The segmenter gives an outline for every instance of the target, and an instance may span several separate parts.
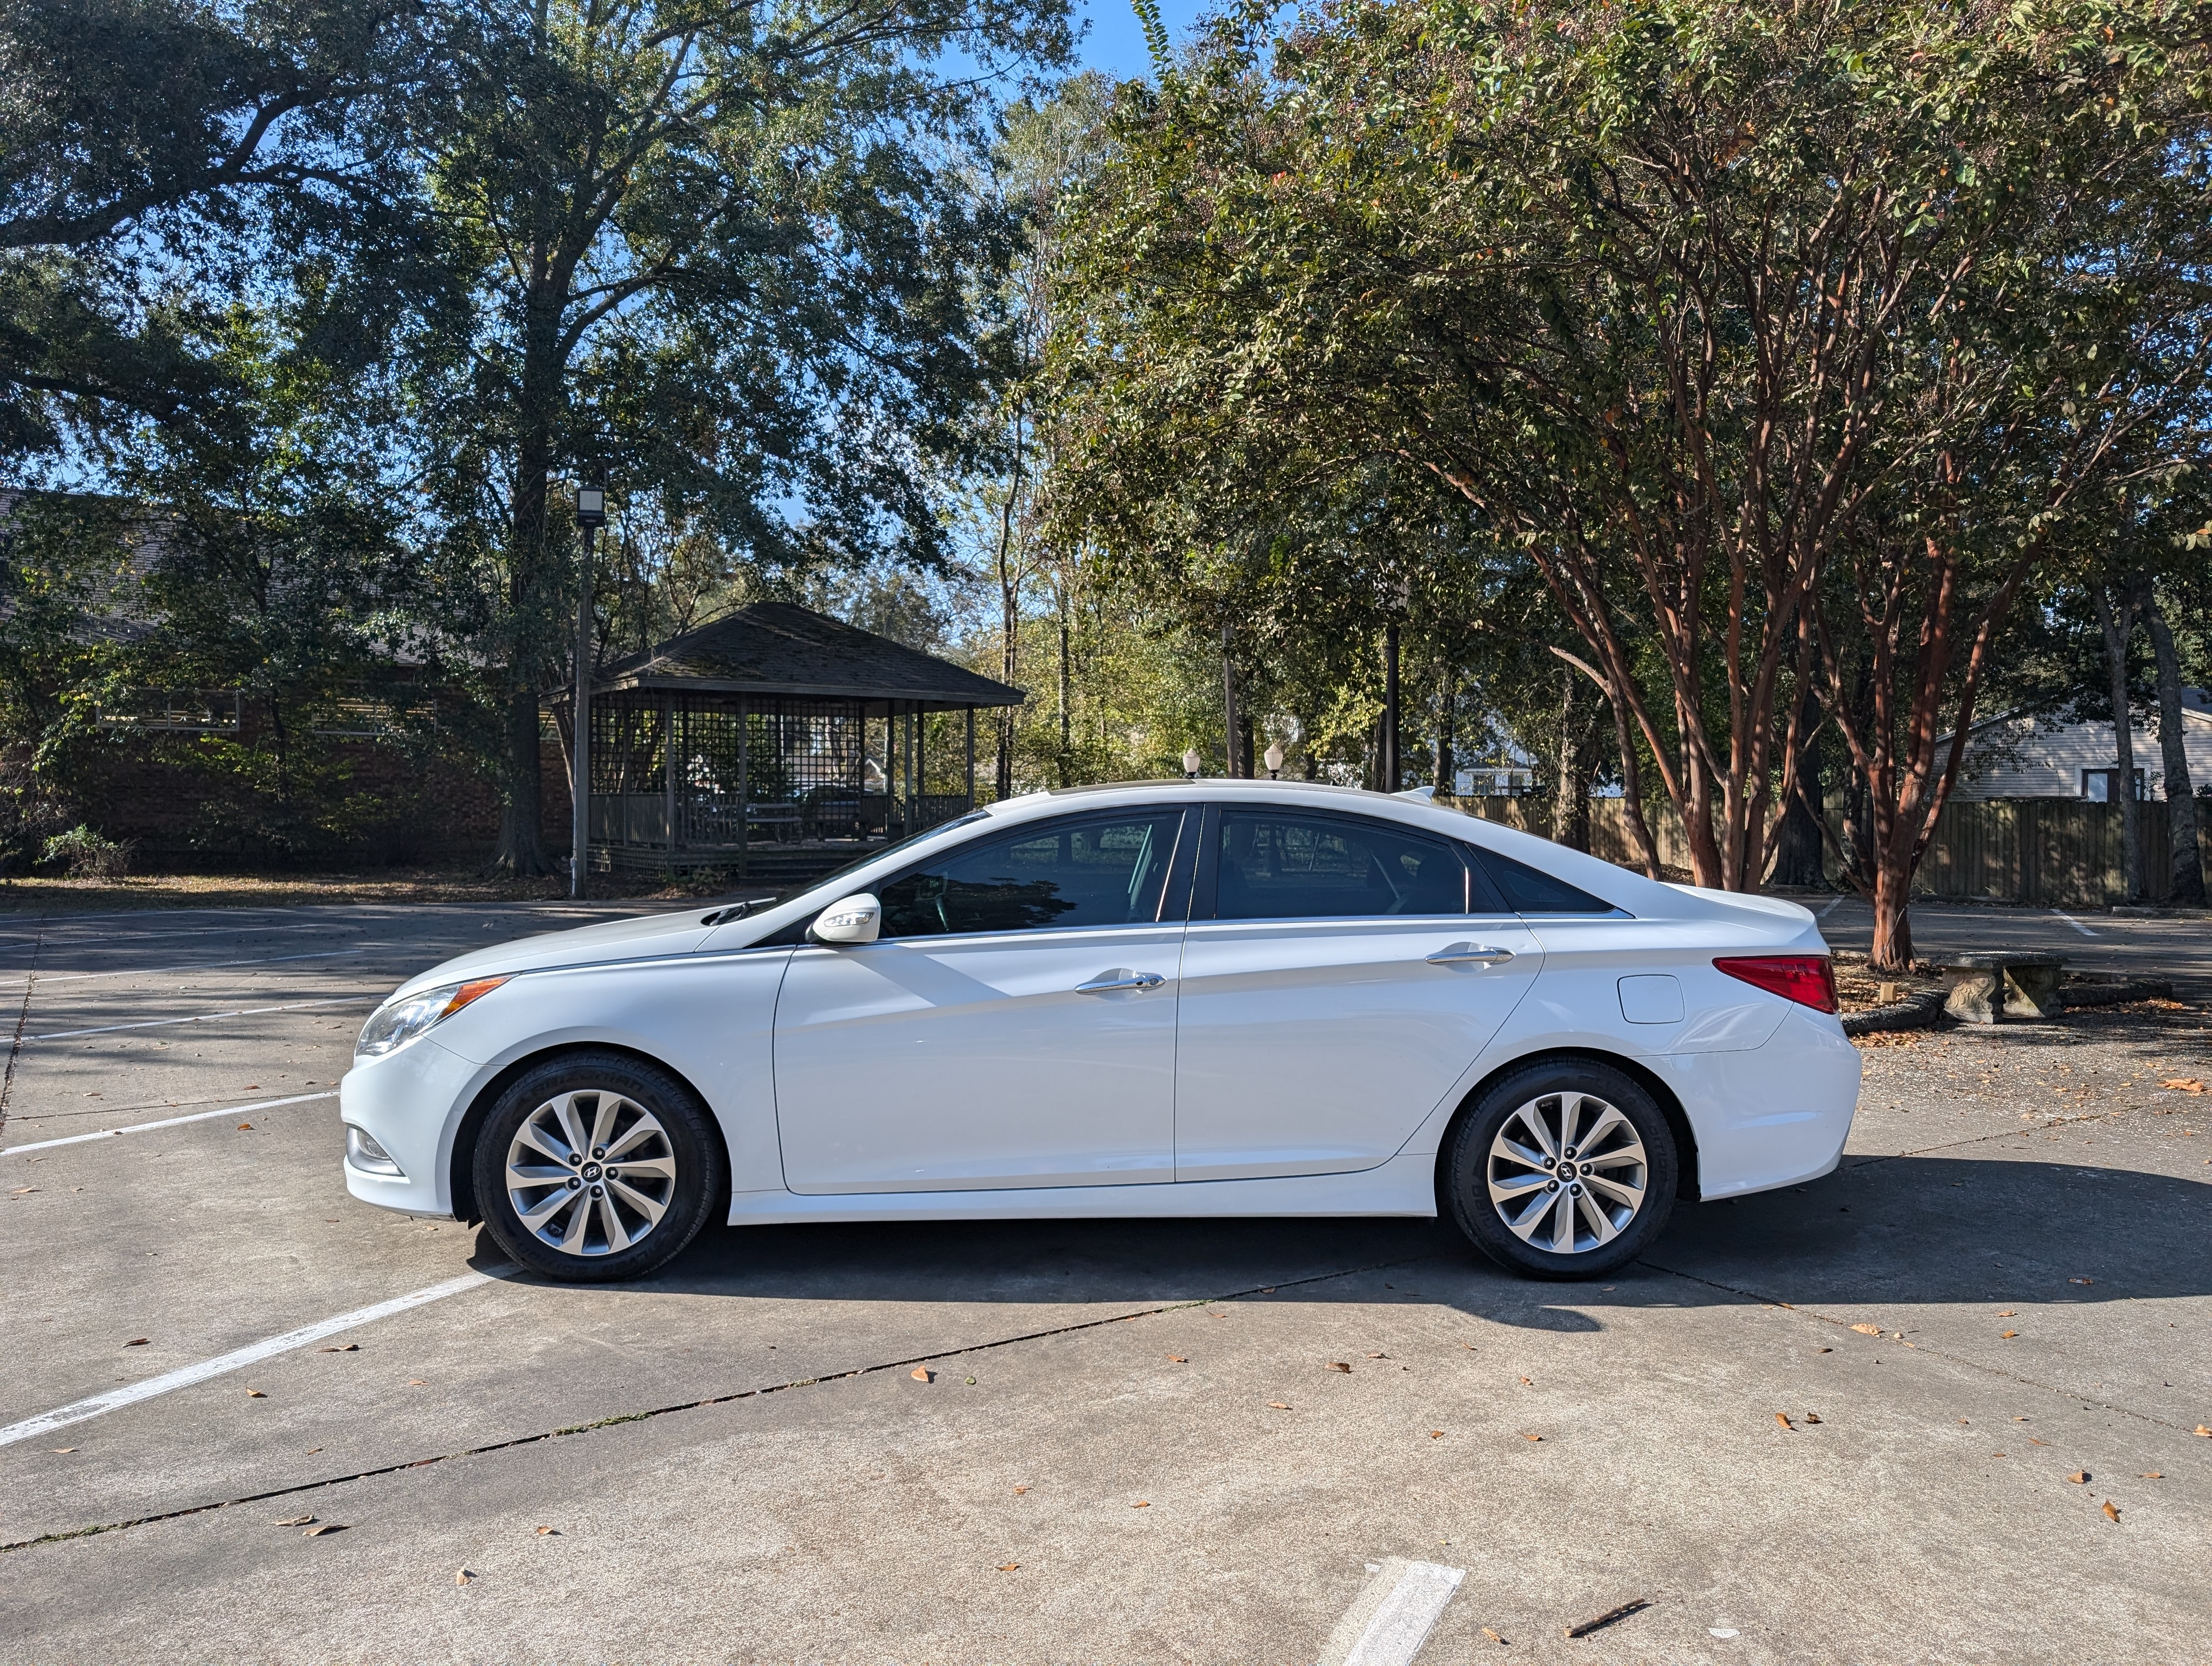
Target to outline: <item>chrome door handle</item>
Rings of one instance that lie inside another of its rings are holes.
[[[1429,964],[1440,965],[1461,964],[1501,964],[1514,958],[1514,952],[1506,949],[1471,944],[1455,944],[1438,950],[1425,957]]]
[[[1078,993],[1102,993],[1123,990],[1153,988],[1164,982],[1164,976],[1152,972],[1133,972],[1117,969],[1103,974],[1075,987]]]

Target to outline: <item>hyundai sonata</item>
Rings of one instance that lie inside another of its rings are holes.
[[[1678,1200],[1717,1200],[1804,1182],[1835,1167],[1856,1107],[1860,1061],[1840,1027],[1829,953],[1808,911],[1788,901],[1662,884],[1553,844],[1407,797],[1290,783],[1216,780],[1077,789],[1007,800],[881,851],[783,904],[702,907],[529,939],[462,956],[409,981],[368,1019],[342,1090],[345,1180],[356,1198],[413,1213],[479,1220],[516,1262],[565,1280],[627,1279],[664,1264],[708,1224],[1065,1217],[1447,1215],[1474,1245],[1514,1270],[1551,1279],[1602,1274],[1648,1247]]]

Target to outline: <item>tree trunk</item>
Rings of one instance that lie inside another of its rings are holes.
[[[1822,826],[1814,807],[1824,804],[1818,740],[1819,702],[1808,679],[1801,698],[1796,730],[1798,748],[1795,789],[1790,794],[1778,829],[1776,855],[1771,883],[1808,889],[1826,884]]]
[[[1578,687],[1577,675],[1572,667],[1563,666],[1559,745],[1550,836],[1555,842],[1587,854],[1589,848],[1590,812],[1589,809],[1590,745],[1593,737],[1594,701]]]
[[[1449,795],[1454,792],[1455,779],[1455,721],[1456,682],[1455,667],[1447,662],[1442,672],[1432,779],[1436,793]]]
[[[2140,840],[2140,809],[2134,790],[2134,767],[2127,655],[2136,614],[2139,575],[2131,575],[2124,578],[2098,581],[2092,588],[2096,611],[2105,642],[2114,724],[2117,768],[2112,778],[2112,791],[2120,804],[2123,851],[2123,889],[2125,901],[2141,900],[2145,891]]]
[[[2160,710],[2164,795],[2169,819],[2170,850],[2168,901],[2179,904],[2201,905],[2207,900],[2198,839],[2194,791],[2185,750],[2185,729],[2178,658],[2170,629],[2154,590],[2145,593],[2145,619],[2155,654]]]
[[[1875,865],[1873,890],[1874,926],[1869,962],[1876,970],[1909,972],[1914,954],[1908,901],[1912,873],[1905,865],[1883,860]]]

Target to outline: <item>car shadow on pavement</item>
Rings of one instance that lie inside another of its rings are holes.
[[[1128,1308],[1243,1298],[1273,1302],[1444,1304],[1498,1323],[1560,1332],[1604,1329],[1584,1308],[1731,1304],[1751,1299],[1810,1303],[2088,1302],[2203,1294],[2212,1290],[2212,1184],[2143,1172],[2069,1164],[1903,1158],[1860,1162],[1816,1183],[1726,1202],[1683,1205],[1642,1261],[1589,1283],[1526,1280],[1491,1265],[1440,1220],[1243,1219],[872,1223],[725,1228],[709,1231],[665,1270],[633,1288],[740,1299]]]

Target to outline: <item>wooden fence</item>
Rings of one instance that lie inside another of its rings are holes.
[[[1915,895],[2059,907],[2099,908],[2126,900],[2123,884],[2121,806],[2064,799],[2019,799],[1950,802],[1945,808],[1915,880]],[[1638,871],[1641,870],[1623,800],[1599,799],[1591,803],[1591,854]],[[2166,805],[2154,800],[2139,806],[2144,872],[2151,900],[2164,900],[2169,891],[2170,838]],[[1458,809],[1539,836],[1549,836],[1551,808],[1548,798],[1458,800]],[[1655,804],[1646,812],[1666,878],[1687,879],[1689,867],[1686,836],[1670,808]],[[2200,841],[2205,840],[2206,807],[2197,801]],[[1831,812],[1831,829],[1841,836],[1841,812]],[[1828,863],[1832,883],[1837,877],[1832,852]]]

